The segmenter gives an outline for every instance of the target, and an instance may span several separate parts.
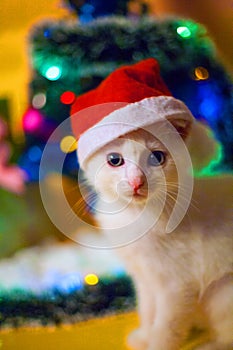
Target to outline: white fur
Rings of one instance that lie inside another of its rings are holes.
[[[204,327],[209,337],[209,342],[200,346],[197,350],[228,350],[233,349],[233,223],[232,219],[233,181],[233,176],[218,176],[194,179],[194,189],[191,203],[185,217],[178,227],[170,234],[165,234],[165,228],[175,200],[177,191],[177,175],[173,160],[168,155],[166,163],[161,167],[150,168],[145,161],[146,153],[144,148],[165,150],[164,146],[144,132],[139,130],[110,143],[95,154],[87,163],[86,173],[87,177],[102,198],[112,204],[125,205],[124,209],[119,211],[114,215],[108,215],[97,211],[97,219],[102,227],[118,227],[119,223],[121,227],[135,220],[136,216],[144,209],[142,224],[156,213],[156,207],[160,201],[160,194],[164,189],[164,175],[166,180],[167,192],[171,195],[166,197],[165,207],[159,220],[144,236],[132,243],[117,250],[125,262],[129,272],[134,279],[138,297],[138,309],[140,317],[140,328],[130,335],[129,342],[134,349],[147,350],[178,350],[183,344],[193,326]],[[209,159],[210,153],[216,149],[206,137],[202,138],[201,146],[199,135],[203,135],[203,127],[195,128],[191,131],[190,144],[195,162],[205,164]],[[106,162],[106,154],[112,151],[122,153],[126,160],[125,165],[117,168],[111,168]],[[145,184],[140,190],[143,197],[138,200],[133,198],[133,190],[129,183],[132,176],[141,176]],[[205,147],[205,138],[209,146]],[[206,154],[202,156],[202,147]],[[111,229],[108,234],[111,240]]]

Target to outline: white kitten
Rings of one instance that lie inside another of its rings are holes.
[[[123,227],[136,222],[134,227],[135,231],[143,230],[151,219],[149,231],[136,241],[131,231],[128,240],[134,242],[118,249],[135,283],[138,297],[138,309],[140,317],[140,328],[129,336],[129,342],[135,349],[156,350],[179,350],[194,325],[205,328],[209,335],[209,342],[197,348],[201,350],[228,350],[233,348],[233,223],[232,218],[233,176],[215,176],[195,179],[191,203],[183,220],[173,232],[166,234],[166,226],[177,198],[179,186],[176,164],[165,146],[146,130],[138,130],[122,137],[106,145],[87,161],[86,176],[99,195],[96,218],[102,228],[108,228],[107,233],[111,240],[112,228],[119,228],[119,238],[122,233],[127,234]],[[191,156],[195,164],[205,164],[215,147],[205,135],[204,129],[197,124],[190,130],[184,126],[182,132],[176,121],[172,121],[177,130],[183,133],[183,137],[192,150]],[[104,202],[113,212],[103,209]],[[155,217],[159,217],[158,221],[151,225]],[[173,132],[169,131],[169,137],[173,138]],[[185,197],[184,188],[181,196]],[[141,220],[136,220],[138,215]]]

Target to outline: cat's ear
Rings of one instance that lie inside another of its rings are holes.
[[[192,133],[191,133],[187,143],[188,149],[191,157],[194,173],[202,172],[205,167],[209,166],[211,161],[215,161],[217,163],[219,159],[221,152],[221,145],[214,137],[213,131],[206,125],[198,121],[196,121],[193,125],[192,129]]]
[[[167,118],[167,119],[176,129],[182,138],[185,140],[190,133],[192,128],[193,120],[190,118],[183,118],[180,116],[175,116],[177,115]]]

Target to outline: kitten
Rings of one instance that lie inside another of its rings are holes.
[[[122,242],[121,237],[128,234],[127,241],[131,243],[117,249],[134,281],[137,291],[140,328],[132,333],[129,338],[129,343],[134,349],[147,350],[177,350],[181,348],[193,326],[204,327],[208,334],[208,342],[198,347],[198,350],[233,350],[233,226],[232,217],[233,177],[229,175],[195,178],[191,202],[183,219],[172,232],[167,233],[166,228],[179,192],[178,172],[177,165],[168,149],[154,136],[148,131],[140,129],[115,140],[98,151],[88,160],[86,168],[86,177],[94,187],[99,197],[97,204],[96,219],[110,239],[114,236],[115,242]],[[171,121],[186,143],[195,154],[191,156],[195,164],[207,162],[214,147],[205,135],[202,127],[196,124],[191,128],[182,127],[175,121]],[[168,129],[168,135],[171,139],[176,135]],[[185,186],[182,188],[181,198],[186,196]],[[123,229],[129,225],[135,230]]]

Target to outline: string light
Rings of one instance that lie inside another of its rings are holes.
[[[207,80],[209,77],[209,73],[207,69],[203,67],[199,66],[200,67],[196,67],[194,71],[195,80]]]
[[[223,100],[219,92],[219,88],[217,87],[215,83],[204,80],[205,81],[201,81],[198,85],[198,93],[199,99],[198,110],[199,114],[205,118],[208,122],[212,123],[217,120],[218,116],[221,112],[223,108]]]
[[[75,151],[77,148],[77,142],[75,138],[73,136],[69,135],[63,138],[60,143],[60,147],[61,151],[65,153],[69,153]]]
[[[51,31],[49,29],[45,29],[47,30],[44,30],[43,34],[45,38],[49,38],[51,35]]]
[[[82,289],[83,285],[82,286],[81,276],[77,273],[69,273],[63,276],[58,276],[57,285],[56,283],[54,287],[55,287],[61,292],[67,294],[71,293],[78,290]]]
[[[42,93],[38,93],[33,96],[32,103],[33,107],[37,109],[40,109],[44,107],[46,103],[46,96],[45,94],[41,92]]]
[[[87,274],[84,279],[87,284],[90,285],[94,285],[98,284],[99,280],[98,276],[94,274]]]
[[[62,71],[61,67],[54,65],[55,66],[51,66],[46,69],[44,75],[48,80],[54,81],[58,80],[61,76],[62,75]]]
[[[177,29],[178,36],[179,35],[183,38],[189,38],[191,35],[192,34],[190,30],[187,26],[179,26]]]
[[[68,105],[73,103],[75,99],[75,97],[76,97],[74,92],[70,91],[66,91],[60,96],[60,100],[63,104],[67,104]]]
[[[43,120],[43,115],[37,110],[33,108],[29,108],[26,112],[23,117],[23,127],[26,132],[33,132],[37,130],[42,124]]]
[[[33,162],[37,162],[40,161],[42,155],[42,151],[39,147],[35,145],[36,146],[32,146],[28,151],[28,156],[29,160]]]
[[[200,114],[204,116],[207,120],[214,118],[214,117],[216,113],[217,106],[215,102],[213,100],[206,98],[205,98],[200,104],[199,108]]]
[[[93,20],[94,19],[93,15],[95,11],[95,7],[93,5],[89,4],[83,4],[85,5],[81,6],[79,16],[79,20],[83,23],[87,23]]]

